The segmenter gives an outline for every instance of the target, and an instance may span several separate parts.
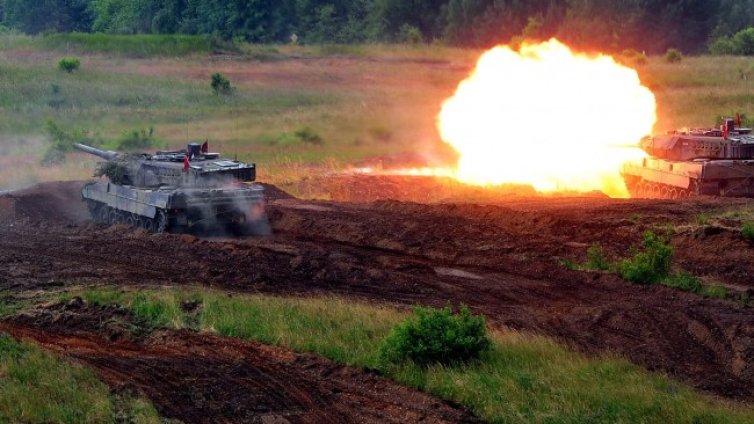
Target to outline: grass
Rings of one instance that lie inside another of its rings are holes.
[[[160,419],[155,409],[150,403],[136,397],[116,397],[110,394],[109,388],[98,380],[92,371],[81,366],[58,358],[29,343],[17,341],[6,335],[0,334],[0,423],[101,423],[122,422],[145,423],[159,423]]]
[[[725,299],[729,297],[729,290],[723,286],[715,285],[704,285],[695,277],[687,274],[671,272],[671,261],[673,254],[673,250],[669,245],[670,231],[667,237],[658,235],[647,231],[644,235],[643,245],[639,248],[634,248],[631,257],[612,262],[606,257],[602,248],[599,244],[592,244],[587,251],[587,260],[580,264],[570,260],[560,261],[563,267],[570,270],[613,272],[625,280],[637,284],[651,285],[658,284],[710,298]],[[705,223],[710,218],[705,215]],[[741,302],[747,302],[744,298],[740,298]]]
[[[36,37],[13,35],[0,36],[0,146],[26,146],[18,155],[0,161],[0,186],[7,188],[50,179],[76,179],[90,177],[95,162],[81,155],[68,158],[82,165],[67,163],[44,169],[35,167],[45,143],[44,124],[50,119],[67,128],[84,128],[111,140],[134,128],[154,128],[169,148],[179,148],[191,140],[209,139],[214,149],[259,164],[259,178],[274,183],[291,180],[289,173],[299,169],[342,168],[352,161],[401,152],[417,152],[430,157],[446,157],[448,150],[438,139],[435,120],[441,104],[467,75],[481,51],[440,46],[365,45],[353,46],[264,46],[241,44],[233,55],[213,56],[211,41],[203,37],[147,35],[119,36],[100,34],[54,34]],[[753,58],[685,57],[682,63],[670,64],[657,55],[638,68],[642,78],[656,93],[659,103],[658,131],[681,126],[711,125],[718,114],[736,110],[754,110],[752,79],[740,77],[754,69]],[[213,96],[208,80],[216,71],[226,75],[236,89],[232,96]],[[279,135],[294,134],[299,128],[309,128],[321,138],[322,143],[279,143]],[[81,70],[70,75],[54,69],[58,59],[72,53],[81,58]]]
[[[37,40],[37,44],[42,48],[51,50],[80,53],[101,53],[112,55],[139,58],[159,56],[175,57],[196,54],[206,54],[212,52],[212,43],[208,36],[153,34],[122,35],[95,33],[54,33],[44,35]]]
[[[577,423],[590,422],[608,422],[741,423],[754,421],[754,409],[735,405],[700,394],[662,375],[651,373],[612,355],[589,358],[546,338],[509,331],[491,331],[492,347],[479,361],[459,366],[438,366],[420,367],[409,362],[382,368],[383,373],[398,382],[462,404],[484,419],[494,423],[539,422]],[[171,327],[191,327],[228,336],[254,340],[290,348],[296,351],[317,353],[337,362],[359,367],[376,368],[381,367],[378,352],[380,343],[393,326],[410,316],[408,312],[333,298],[283,298],[264,296],[228,294],[204,290],[171,290],[134,292],[102,288],[75,293],[90,301],[100,303],[117,303],[132,308],[138,316],[152,320],[154,325],[167,323]],[[195,312],[184,312],[179,306],[186,301],[199,301],[201,306]]]

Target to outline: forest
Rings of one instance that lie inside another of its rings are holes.
[[[754,25],[754,0],[0,0],[0,30],[33,34],[60,32],[96,32],[120,34],[204,34],[228,40],[242,40],[255,43],[284,43],[294,41],[300,43],[433,42],[459,46],[484,47],[520,39],[542,39],[555,36],[579,48],[612,51],[631,49],[648,53],[661,53],[672,47],[688,53],[706,52],[715,44],[722,50],[729,49],[728,41],[737,33]]]

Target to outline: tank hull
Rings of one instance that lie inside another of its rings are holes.
[[[265,222],[264,209],[264,188],[257,184],[244,183],[228,188],[168,188],[148,189],[114,184],[110,182],[97,181],[86,184],[82,189],[82,197],[87,203],[93,219],[98,222],[108,224],[125,224],[141,228],[153,232],[192,232],[219,228],[238,230]]]
[[[625,164],[622,170],[622,176],[632,197],[641,198],[667,198],[671,199],[705,195],[729,197],[754,197],[754,160],[707,160],[677,161],[653,158],[645,158],[642,162]]]

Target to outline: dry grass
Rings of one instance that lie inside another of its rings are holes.
[[[0,51],[0,149],[10,140],[22,138],[44,139],[44,123],[50,119],[69,127],[87,128],[111,139],[132,128],[154,126],[158,136],[177,148],[189,140],[210,139],[213,148],[259,164],[261,178],[282,182],[300,175],[300,169],[328,171],[351,161],[373,156],[409,151],[432,155],[445,149],[438,137],[434,122],[441,104],[468,73],[480,51],[434,46],[243,46],[241,55],[133,58],[97,53],[81,53],[82,69],[72,76],[55,70],[55,62],[68,52],[47,50],[35,39],[11,36]],[[754,112],[753,88],[754,58],[688,57],[680,64],[669,64],[660,57],[653,57],[638,68],[643,80],[653,89],[659,101],[659,130],[688,125],[711,125],[715,115],[740,110]],[[20,153],[22,161],[7,160],[0,169],[0,188],[34,180],[85,178],[90,174],[91,162],[82,167],[67,165],[55,170],[32,169],[37,152]],[[273,142],[301,127],[310,127],[325,140],[322,145]],[[208,81],[213,72],[223,72],[238,89],[234,97],[213,96]],[[51,92],[53,84],[61,87],[59,96]],[[283,170],[277,168],[281,163],[292,164]]]

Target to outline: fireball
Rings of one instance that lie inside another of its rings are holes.
[[[628,193],[619,173],[622,164],[627,161],[641,159],[645,154],[636,147],[643,136],[651,133],[656,120],[656,103],[653,93],[642,84],[636,71],[618,63],[611,56],[576,53],[558,41],[554,39],[540,44],[523,44],[518,52],[506,46],[495,47],[481,56],[473,73],[459,85],[454,95],[443,103],[437,122],[441,138],[460,154],[455,177],[469,184],[490,185],[510,183],[531,185],[540,192],[574,191],[583,192],[599,190],[613,197],[627,197]]]

